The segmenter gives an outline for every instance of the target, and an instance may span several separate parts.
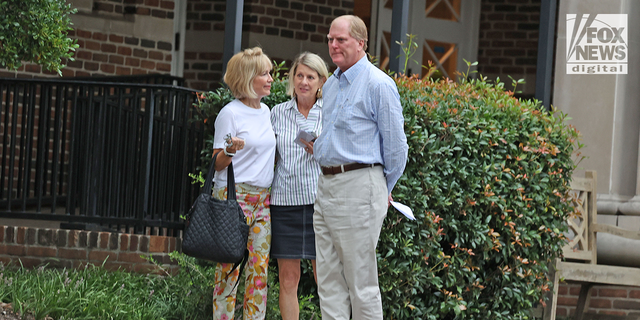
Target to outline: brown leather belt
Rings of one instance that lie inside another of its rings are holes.
[[[339,166],[329,167],[321,167],[322,173],[325,175],[329,175],[343,173],[349,171],[365,168],[372,168],[376,166],[383,166],[379,163],[373,164],[371,164],[351,163],[353,164],[348,164]]]

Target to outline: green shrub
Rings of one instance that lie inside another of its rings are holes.
[[[573,154],[580,148],[577,131],[564,123],[565,115],[547,113],[537,101],[515,99],[502,83],[491,84],[483,78],[456,83],[448,80],[424,81],[415,77],[395,76],[402,103],[409,148],[409,160],[403,176],[394,190],[394,198],[411,206],[418,220],[410,221],[399,218],[400,214],[390,211],[378,245],[380,276],[385,319],[526,319],[535,303],[541,302],[550,285],[547,275],[549,263],[562,252],[566,219],[573,210],[570,194],[571,175],[575,167]]]
[[[528,318],[530,309],[542,300],[551,285],[547,276],[548,264],[561,254],[566,228],[564,222],[573,209],[570,193],[571,174],[575,168],[574,157],[579,147],[577,130],[565,124],[566,116],[560,113],[547,113],[537,101],[516,99],[501,82],[491,83],[484,78],[453,82],[449,80],[430,81],[396,74],[395,78],[402,103],[409,150],[407,166],[393,193],[394,199],[412,208],[417,220],[407,221],[394,208],[390,210],[381,234],[378,249],[379,276],[385,319],[513,319]],[[222,107],[224,93],[207,93],[201,110],[213,110],[214,105]],[[301,281],[301,297],[315,291],[310,268],[306,268]],[[284,87],[273,84],[272,97],[283,97]],[[460,78],[468,79],[468,72]]]
[[[50,71],[55,71],[61,74],[60,69],[64,67],[63,60],[67,59],[72,60],[73,52],[78,47],[77,40],[72,39],[67,36],[68,31],[72,30],[69,15],[75,13],[77,9],[72,9],[70,4],[66,4],[64,0],[9,0],[0,2],[0,66],[5,67],[10,70],[14,70],[22,66],[22,60],[30,61],[43,66]]]

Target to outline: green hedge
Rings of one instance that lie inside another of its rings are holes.
[[[565,220],[573,210],[569,189],[576,151],[580,148],[577,131],[565,123],[566,117],[558,113],[548,113],[535,101],[517,99],[499,83],[490,83],[485,79],[456,81],[424,81],[415,77],[395,76],[405,116],[405,129],[409,146],[409,157],[406,169],[393,192],[394,199],[411,207],[417,219],[410,222],[394,209],[390,209],[378,244],[378,264],[385,319],[519,319],[528,317],[530,309],[542,300],[551,285],[547,277],[548,263],[561,254],[564,243]],[[202,95],[199,107],[208,124],[230,96],[225,89]],[[270,107],[287,99],[282,81],[278,80],[268,101]],[[308,267],[301,283],[301,295],[308,295],[314,285]]]
[[[534,305],[542,300],[550,285],[547,274],[549,262],[561,254],[565,239],[562,234],[566,229],[564,222],[573,209],[569,191],[575,153],[581,146],[577,141],[579,132],[565,124],[566,117],[561,114],[548,113],[535,101],[517,99],[500,83],[492,84],[484,79],[455,82],[443,80],[437,82],[423,81],[414,77],[396,77],[405,116],[405,129],[409,145],[409,160],[405,171],[394,192],[394,197],[412,207],[417,218],[416,222],[399,219],[399,213],[390,211],[378,247],[381,285],[384,301],[385,319],[525,319]]]

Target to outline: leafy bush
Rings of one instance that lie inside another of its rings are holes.
[[[378,246],[381,288],[386,319],[514,319],[527,318],[534,304],[542,301],[551,284],[547,276],[549,263],[562,252],[566,217],[574,211],[570,195],[571,174],[575,168],[574,154],[580,147],[577,131],[564,123],[565,115],[546,112],[537,101],[515,99],[502,83],[491,84],[484,78],[456,83],[449,80],[424,81],[415,77],[395,76],[402,102],[409,148],[409,160],[405,171],[394,191],[394,198],[409,205],[414,211],[417,221],[403,221],[396,212],[390,212]]]
[[[542,301],[551,284],[547,276],[549,263],[561,254],[565,239],[563,234],[567,229],[564,223],[574,207],[570,194],[571,175],[576,166],[574,157],[581,146],[578,142],[578,131],[565,124],[566,116],[560,113],[547,113],[538,101],[517,99],[501,82],[491,83],[484,78],[470,80],[468,70],[459,83],[448,80],[422,80],[416,77],[395,75],[405,118],[405,130],[409,146],[408,164],[393,193],[394,199],[412,207],[417,221],[406,221],[397,211],[390,210],[378,244],[379,276],[385,319],[513,319],[528,318],[533,305]],[[312,271],[307,267],[301,285],[301,295],[305,295],[316,286],[307,282]],[[223,101],[221,93],[208,93],[207,101]],[[285,88],[274,84],[271,96],[280,97]],[[520,81],[513,81],[514,89]],[[432,67],[428,74],[435,74]]]
[[[0,52],[0,65],[14,71],[22,65],[22,60],[31,61],[43,66],[49,70],[59,72],[64,65],[61,60],[66,59],[72,60],[73,52],[78,46],[75,40],[68,38],[67,33],[72,30],[69,15],[75,13],[77,9],[72,9],[70,4],[66,4],[64,0],[10,0],[0,2]]]

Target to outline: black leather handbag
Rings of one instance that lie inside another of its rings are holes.
[[[220,200],[212,197],[212,183],[215,163],[218,153],[213,158],[203,187],[200,194],[189,211],[183,236],[182,249],[183,253],[198,258],[223,263],[239,263],[246,254],[249,228],[242,210],[236,199],[235,181],[232,163],[228,165],[227,176],[227,200]]]

